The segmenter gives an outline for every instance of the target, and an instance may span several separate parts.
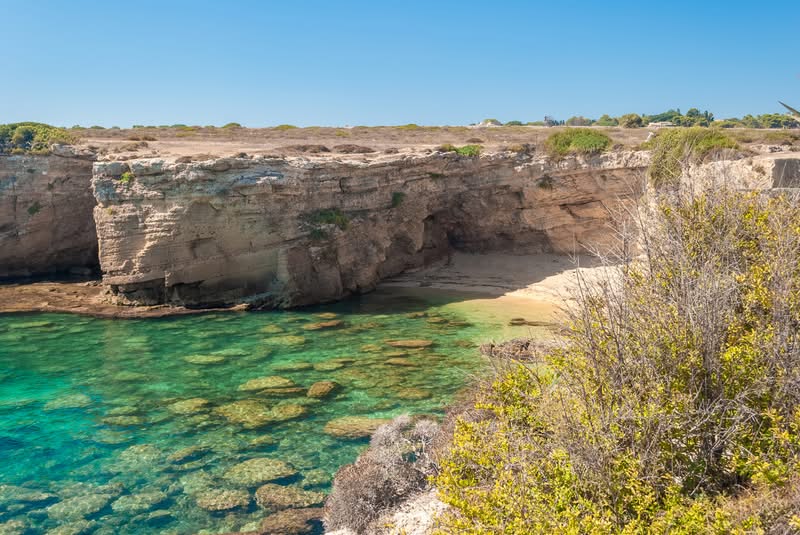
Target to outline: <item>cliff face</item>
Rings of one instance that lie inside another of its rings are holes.
[[[78,152],[66,147],[57,147],[52,155],[0,155],[0,278],[47,274],[72,270],[96,269],[98,265],[96,236],[93,215],[95,200],[90,187],[92,174],[92,154]]]
[[[605,226],[617,204],[638,196],[648,155],[640,152],[620,152],[589,158],[570,158],[557,163],[506,153],[471,158],[450,154],[386,158],[368,162],[316,161],[305,159],[227,158],[191,163],[176,163],[155,159],[95,164],[93,186],[98,203],[95,214],[103,279],[118,302],[132,304],[172,304],[207,306],[244,301],[269,307],[287,307],[326,301],[374,288],[379,280],[446,256],[452,249],[479,252],[496,249],[519,252],[571,252],[588,243],[601,243],[610,230]]]

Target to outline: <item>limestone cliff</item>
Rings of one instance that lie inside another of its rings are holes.
[[[95,163],[94,169],[95,216],[104,281],[119,303],[209,306],[246,301],[258,306],[287,307],[326,301],[373,289],[379,280],[447,256],[453,249],[469,251],[570,252],[608,237],[608,217],[618,203],[638,196],[648,158],[644,152],[616,152],[588,158],[568,158],[558,162],[508,152],[469,158],[450,153],[379,158],[367,161],[295,158],[224,158],[184,164],[158,159]]]
[[[0,278],[36,275],[97,268],[97,243],[93,217],[94,197],[90,188],[93,154],[57,145],[51,155],[0,155]]]

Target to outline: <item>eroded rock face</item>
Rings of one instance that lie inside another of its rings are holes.
[[[587,242],[602,242],[609,232],[605,223],[618,203],[638,196],[648,154],[640,152],[617,152],[589,158],[569,158],[556,163],[504,153],[472,158],[449,154],[384,158],[366,162],[288,158],[227,158],[191,163],[175,163],[158,159],[95,163],[93,187],[98,201],[95,214],[104,281],[119,302],[130,304],[173,304],[205,306],[245,301],[269,307],[287,307],[328,301],[373,289],[379,280],[444,257],[454,249],[476,252],[495,250],[526,252],[571,252]],[[124,172],[133,174],[134,179],[120,179]]]
[[[70,150],[62,146],[52,155],[0,155],[0,278],[16,277],[73,271],[81,273],[98,268],[97,243],[93,214],[93,209],[96,203],[91,188],[93,155]]]

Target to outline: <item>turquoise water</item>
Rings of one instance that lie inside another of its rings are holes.
[[[287,312],[229,312],[144,320],[108,320],[58,314],[0,315],[0,533],[91,533],[215,533],[253,529],[267,513],[254,499],[254,491],[267,481],[299,491],[280,507],[309,505],[320,500],[337,468],[353,460],[369,439],[341,433],[368,421],[338,420],[343,417],[389,418],[401,414],[441,413],[443,407],[483,366],[475,344],[489,337],[494,325],[468,323],[444,303],[399,295],[378,293],[330,306]],[[323,399],[307,397],[307,389],[318,381],[334,381],[341,387]],[[268,459],[269,470],[253,475],[237,465],[251,459]],[[393,347],[390,342],[415,339],[432,343],[424,348]]]

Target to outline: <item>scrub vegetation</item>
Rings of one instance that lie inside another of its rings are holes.
[[[580,280],[576,302],[569,308],[567,333],[557,347],[532,352],[498,371],[494,380],[480,388],[472,409],[456,422],[452,443],[434,480],[442,499],[453,507],[440,521],[439,533],[455,534],[606,533],[791,533],[800,530],[800,257],[800,209],[797,198],[737,192],[720,188],[697,195],[670,189],[659,192],[634,214],[642,256],[619,250],[618,267],[599,280]]]

